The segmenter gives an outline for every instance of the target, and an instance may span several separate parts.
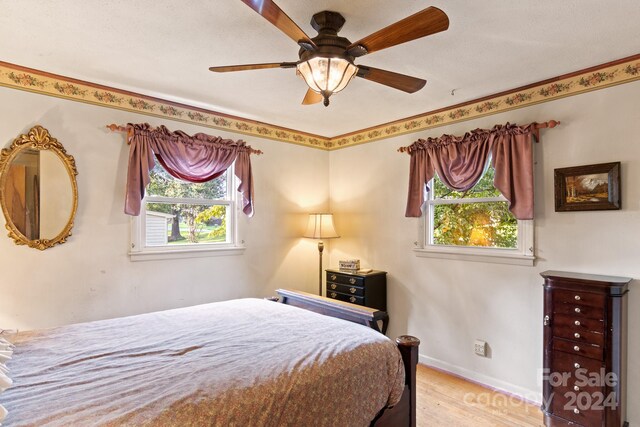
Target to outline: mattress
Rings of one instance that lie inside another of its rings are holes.
[[[4,426],[304,426],[367,426],[380,410],[398,402],[404,387],[404,369],[399,351],[391,340],[370,328],[286,305],[258,299],[241,299],[121,318],[65,326],[52,329],[17,333],[12,339],[15,346],[13,357],[6,363],[14,385],[0,395],[0,402],[8,411]]]

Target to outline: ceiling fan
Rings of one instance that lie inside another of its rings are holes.
[[[298,54],[299,60],[295,62],[268,63],[210,67],[209,70],[216,72],[225,72],[277,68],[295,68],[309,87],[302,104],[307,105],[323,101],[325,106],[329,106],[329,97],[345,88],[352,78],[359,77],[413,94],[425,86],[426,80],[376,68],[354,64],[354,59],[370,53],[446,30],[449,25],[448,17],[441,9],[430,7],[388,26],[353,43],[337,34],[346,21],[338,12],[325,11],[314,14],[310,24],[319,34],[311,39],[271,0],[241,0],[247,5],[292,39],[301,47]]]

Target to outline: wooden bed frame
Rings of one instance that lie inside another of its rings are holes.
[[[396,339],[397,346],[401,354],[405,369],[405,387],[400,402],[392,408],[383,408],[372,422],[370,426],[383,427],[416,427],[416,368],[418,360],[418,350],[420,342],[416,337],[404,335]],[[272,298],[272,300],[313,311],[322,314],[362,324],[380,332],[380,323],[388,319],[387,313],[374,309],[298,291],[277,289],[278,298]]]

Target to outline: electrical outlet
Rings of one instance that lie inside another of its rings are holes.
[[[479,356],[486,357],[487,355],[487,343],[484,341],[480,340],[476,340],[474,344],[474,353]]]

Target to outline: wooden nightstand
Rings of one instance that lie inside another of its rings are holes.
[[[386,312],[386,272],[382,271],[374,270],[368,273],[351,273],[343,271],[331,269],[326,269],[326,297],[377,309]],[[388,314],[383,321],[382,332],[385,333],[388,325]]]

